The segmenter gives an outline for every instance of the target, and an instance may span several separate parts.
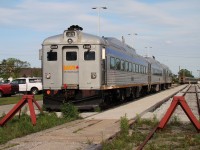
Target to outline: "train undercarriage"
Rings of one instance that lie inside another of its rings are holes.
[[[167,84],[156,84],[149,86],[148,85],[144,86],[139,86],[124,88],[113,89],[105,90],[77,90],[72,89],[52,90],[44,90],[43,104],[46,109],[56,110],[60,110],[63,104],[66,103],[72,103],[81,109],[91,109],[95,106],[100,106],[100,107],[116,105],[117,104],[136,99],[151,93],[160,92],[158,91],[163,90],[168,88],[172,85],[169,83]]]

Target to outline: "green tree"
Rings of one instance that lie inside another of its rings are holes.
[[[19,74],[22,68],[28,68],[30,67],[30,63],[29,63],[26,61],[22,61],[18,59],[14,58],[9,58],[7,59],[3,59],[1,64],[0,65],[0,77],[4,78],[6,79],[10,77],[15,77],[13,78],[19,77]]]
[[[179,76],[191,77],[195,77],[191,74],[191,72],[186,69],[181,69],[178,74],[179,74]]]
[[[42,70],[37,68],[33,68],[33,71],[32,76],[37,77],[43,76],[42,75]]]
[[[172,75],[172,82],[174,83],[178,83],[179,81],[177,75],[173,74]]]

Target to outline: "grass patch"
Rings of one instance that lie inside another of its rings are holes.
[[[101,108],[99,106],[94,108],[94,112],[101,112]]]
[[[172,122],[167,124],[167,126],[162,130],[157,130],[157,131],[149,142],[145,145],[144,149],[147,150],[158,150],[162,149],[166,150],[171,149],[192,149],[196,150],[200,149],[200,136],[198,132],[196,130],[192,123],[188,124],[182,124],[177,117],[173,118]],[[111,149],[122,150],[120,149],[127,150],[131,149],[129,150],[135,149],[144,141],[146,137],[151,131],[158,123],[158,121],[155,116],[152,120],[146,119],[141,119],[139,116],[138,121],[137,121],[129,128],[127,130],[128,123],[127,125],[127,120],[126,116],[121,118],[120,127],[121,131],[120,134],[111,141],[103,141],[102,144],[103,150],[107,150]]]
[[[123,117],[121,117],[120,122],[120,124],[121,136],[126,137],[129,133],[129,125],[128,120],[126,116],[126,115]]]
[[[17,117],[16,115],[12,120],[8,121],[6,125],[2,127],[0,127],[0,144],[3,144],[12,139],[20,137],[46,129],[69,122],[69,121],[76,120],[78,117],[79,119],[78,111],[75,110],[73,105],[69,104],[68,105],[64,105],[66,106],[62,109],[69,109],[69,111],[65,111],[62,118],[58,118],[56,114],[53,112],[49,113],[39,114],[37,117],[37,122],[35,126],[33,126],[31,120],[30,116],[29,116],[24,113],[23,112],[19,119],[18,115]],[[1,118],[0,116],[0,120],[4,117],[2,116]]]
[[[33,126],[29,115],[22,114],[19,120],[18,116],[15,117],[6,124],[5,126],[1,127],[0,128],[0,144],[6,143],[8,141],[15,138],[21,137],[25,135],[43,130],[58,125],[68,122],[70,120],[68,120],[64,118],[57,118],[56,114],[54,113],[52,113],[48,114],[40,114],[37,118],[37,124],[34,126]]]
[[[15,96],[8,97],[4,97],[0,98],[0,105],[17,104],[16,103],[20,100],[21,100],[23,95],[13,95]],[[43,94],[39,94],[41,95],[35,95],[35,100],[43,100]]]

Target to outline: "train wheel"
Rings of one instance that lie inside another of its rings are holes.
[[[148,94],[148,86],[143,86],[140,92],[140,96],[144,96]]]
[[[120,102],[126,101],[125,100],[126,97],[125,96],[125,91],[121,89],[122,90],[119,89],[115,91],[113,95],[114,99],[114,101],[115,99],[117,103]]]
[[[123,102],[126,100],[125,92],[126,91],[122,90],[120,92],[120,101]]]
[[[102,105],[112,105],[113,101],[113,97],[111,93],[113,93],[109,91],[105,93],[103,93],[102,98]]]
[[[140,91],[139,87],[136,87],[135,93],[135,97],[138,98],[140,97]]]

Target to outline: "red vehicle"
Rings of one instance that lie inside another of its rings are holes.
[[[0,98],[6,95],[10,95],[8,96],[15,94],[19,92],[19,86],[17,84],[5,83],[0,83]]]

